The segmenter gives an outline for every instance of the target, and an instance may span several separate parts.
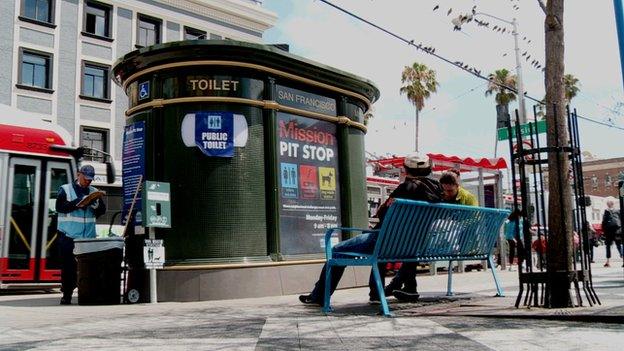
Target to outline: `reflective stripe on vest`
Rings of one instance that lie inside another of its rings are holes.
[[[93,209],[89,206],[83,209],[79,208],[69,213],[58,213],[58,230],[64,232],[68,237],[75,238],[94,238],[96,235],[96,219]],[[74,190],[73,183],[62,185],[61,188],[66,192],[66,197],[69,202],[73,201],[78,198]],[[90,194],[98,190],[95,187],[89,186],[89,194]]]

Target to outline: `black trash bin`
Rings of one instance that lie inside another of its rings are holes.
[[[74,254],[76,255],[78,271],[78,305],[94,305],[119,304],[121,297],[121,278],[123,250],[124,244],[123,238],[113,238],[76,239],[75,242]]]
[[[149,271],[145,268],[143,254],[145,235],[128,235],[125,241],[126,261],[128,268],[128,273],[126,287],[126,302],[133,303],[150,303]]]

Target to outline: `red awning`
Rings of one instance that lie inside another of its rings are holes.
[[[449,156],[441,154],[436,154],[431,153],[427,154],[433,163],[433,171],[442,171],[453,168],[458,169],[461,171],[474,171],[480,168],[490,170],[507,169],[507,164],[504,158],[497,158],[493,159],[485,158],[473,158],[471,157],[461,158],[457,156]],[[377,164],[382,169],[401,168],[404,163],[404,157],[395,157],[386,159],[374,160],[369,161],[369,163]]]

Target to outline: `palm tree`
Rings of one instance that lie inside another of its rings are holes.
[[[579,84],[579,80],[571,74],[565,74],[564,77],[564,89],[566,104],[570,104],[571,100],[576,96],[580,89],[577,85]]]
[[[497,106],[497,115],[499,114],[498,106],[504,107],[503,111],[508,111],[508,103],[516,100],[516,93],[505,87],[515,88],[517,80],[515,75],[510,75],[510,72],[506,69],[500,69],[490,74],[487,88],[485,92],[486,97],[495,93],[495,99]],[[497,157],[497,151],[498,141],[495,137],[494,148],[494,157]],[[497,122],[495,126],[500,127],[498,122],[500,117],[497,116]]]
[[[415,62],[410,66],[405,66],[401,76],[401,81],[403,85],[400,89],[400,94],[406,94],[409,101],[416,107],[415,118],[415,151],[418,151],[419,114],[419,113],[424,107],[425,100],[429,98],[431,94],[437,92],[437,88],[439,84],[436,80],[436,74],[434,70],[428,68],[426,65]]]
[[[506,88],[507,87],[516,88],[516,75],[510,75],[510,72],[506,69],[500,69],[489,75],[489,79],[488,86],[485,93],[486,98],[496,92],[495,99],[497,105],[508,107],[509,102],[516,100],[516,93]]]

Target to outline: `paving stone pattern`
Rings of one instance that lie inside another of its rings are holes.
[[[444,297],[446,275],[419,278],[419,286],[423,298],[419,303],[407,304],[389,300],[396,318],[385,318],[378,315],[379,307],[367,305],[368,289],[339,290],[332,301],[336,311],[326,316],[316,306],[304,306],[293,296],[202,302],[104,306],[58,306],[60,294],[0,294],[0,350],[289,350],[578,350],[622,350],[624,343],[624,323],[600,323],[599,316],[624,317],[624,276],[621,270],[596,268],[594,284],[604,305],[594,308],[580,308],[557,311],[540,309],[512,308],[517,286],[517,272],[500,272],[507,294],[507,298],[494,298],[494,289],[489,272],[474,272],[456,275],[457,295],[451,298]],[[596,322],[539,319],[540,314],[557,317],[583,314],[596,317]]]

